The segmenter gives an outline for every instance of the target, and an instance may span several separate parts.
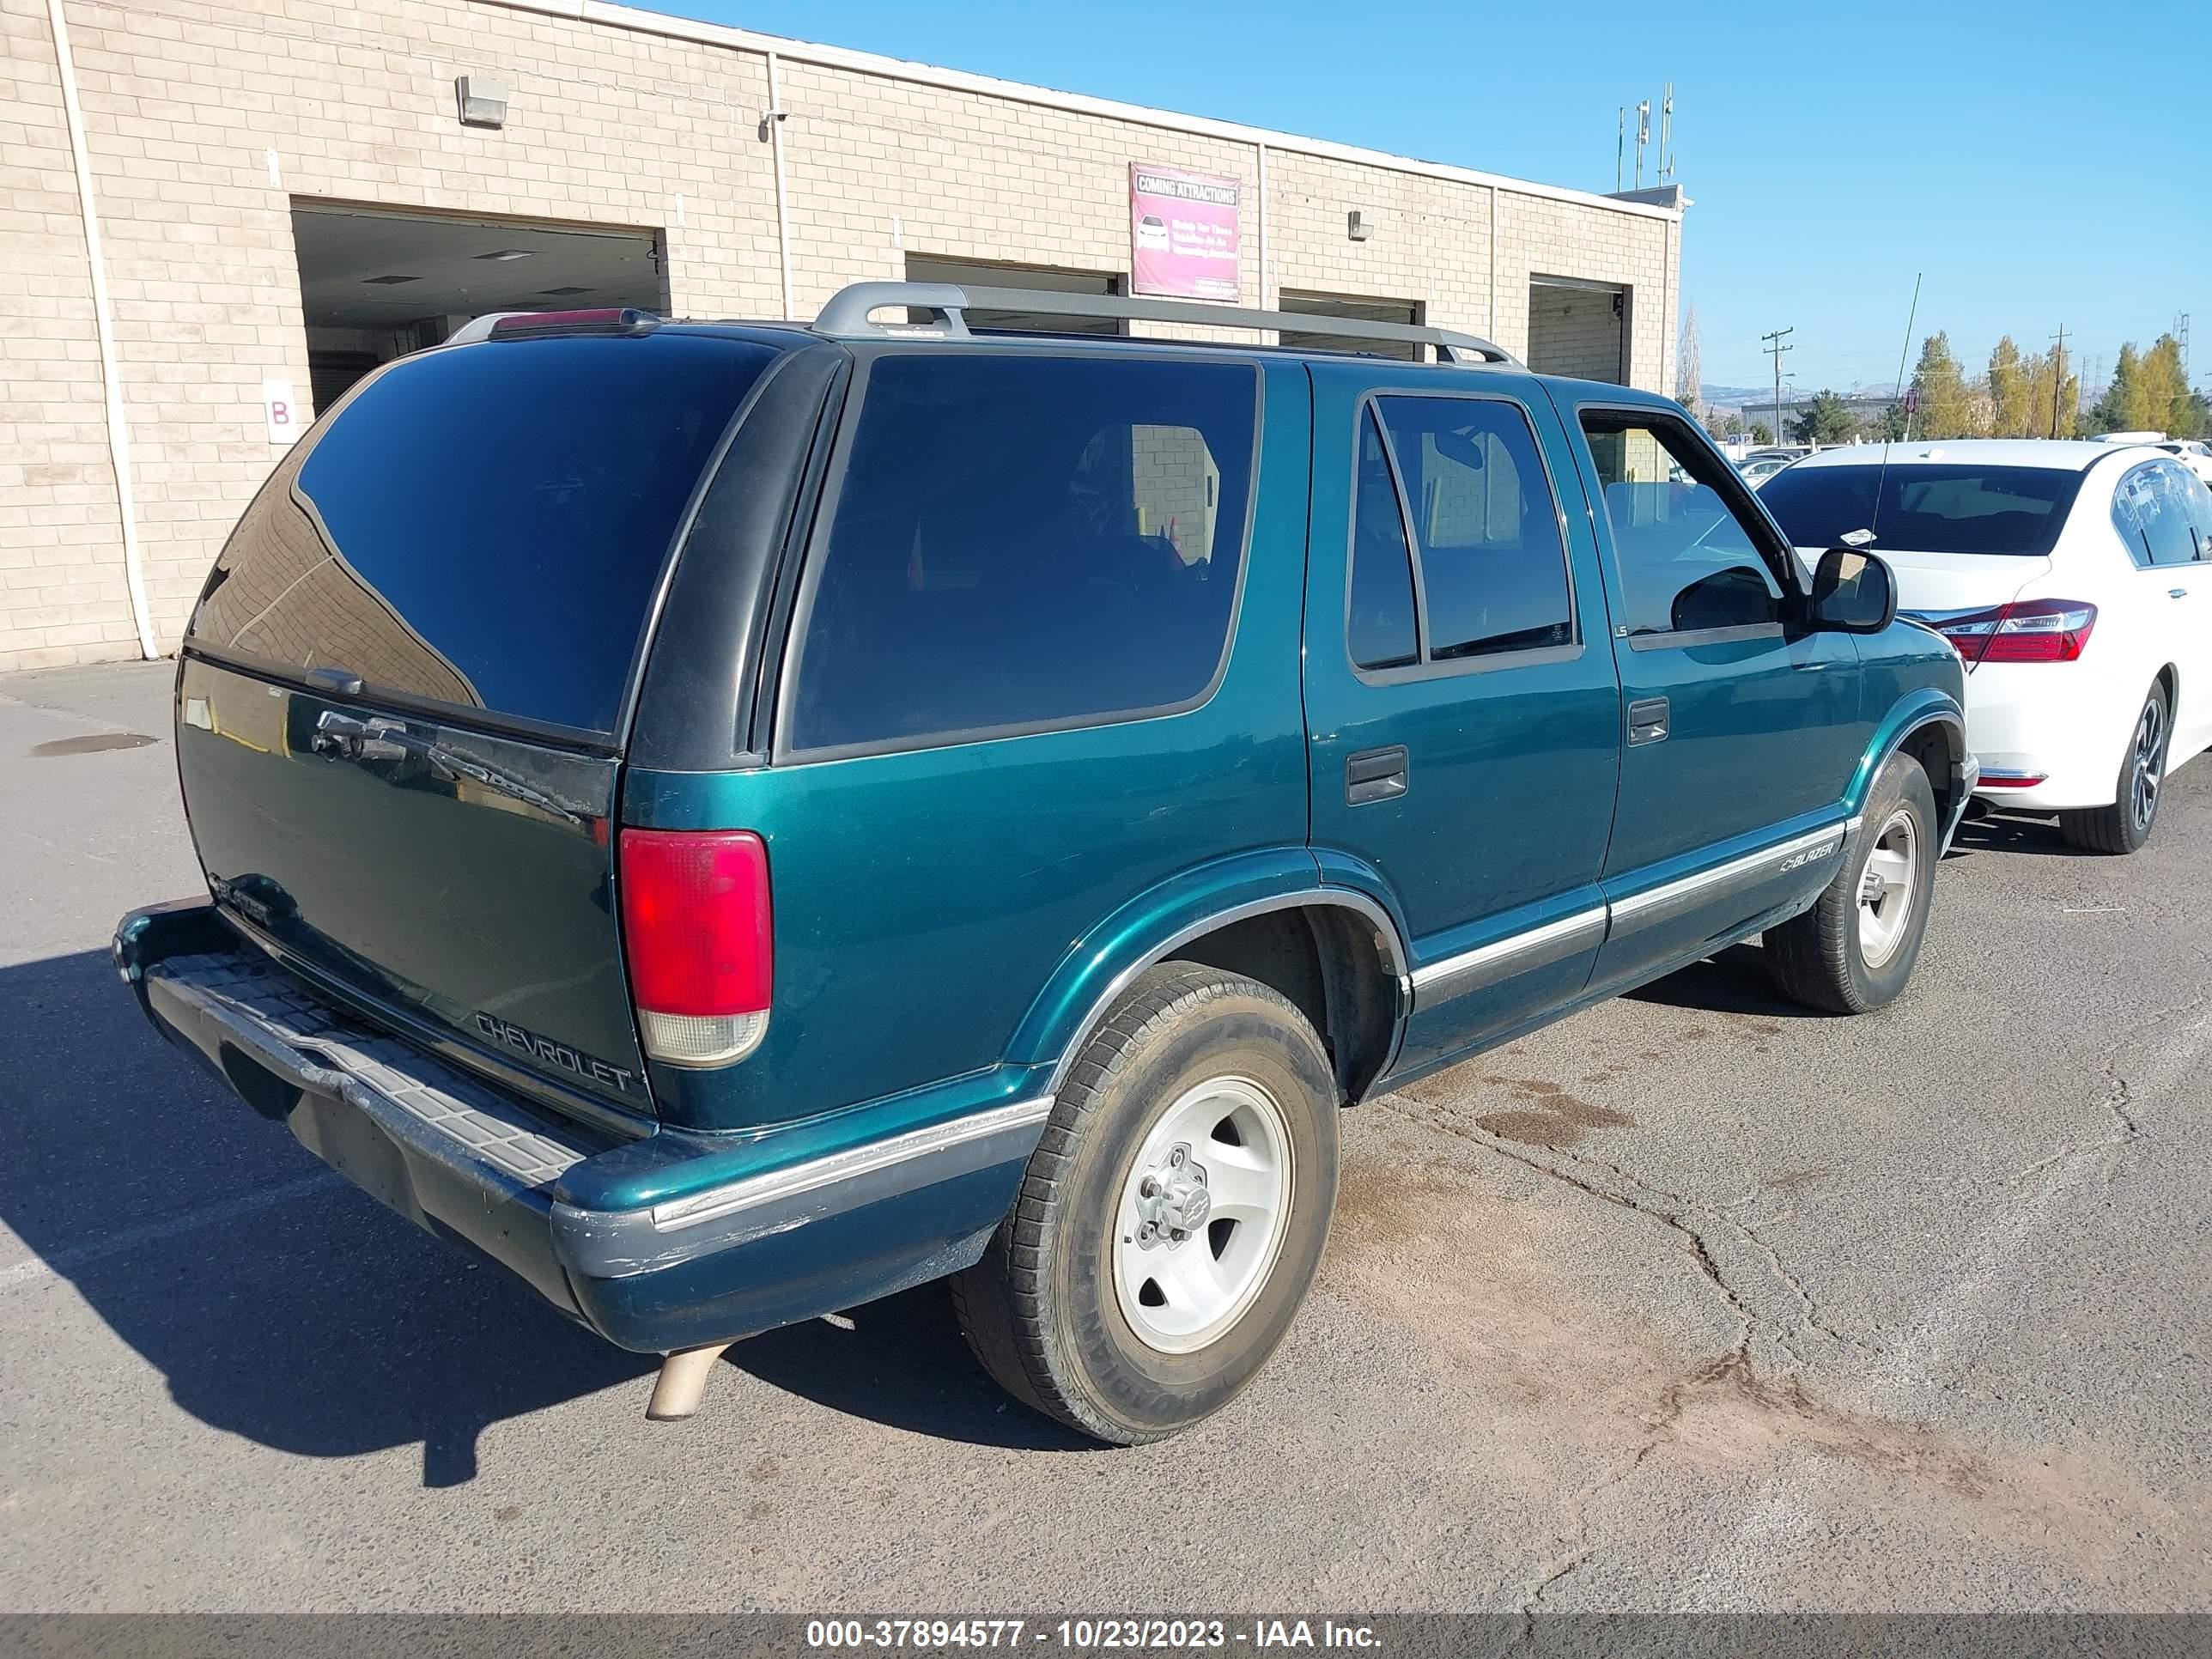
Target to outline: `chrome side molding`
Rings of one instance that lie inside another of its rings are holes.
[[[1566,958],[1605,939],[1660,923],[1723,891],[1788,873],[1835,857],[1863,823],[1862,816],[1845,820],[1697,872],[1420,967],[1410,975],[1415,1008],[1429,1008]]]

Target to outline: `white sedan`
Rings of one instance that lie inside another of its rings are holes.
[[[2136,851],[2151,833],[2165,776],[2212,744],[2212,491],[2175,457],[2148,446],[1988,439],[1891,446],[1864,446],[1810,455],[1766,480],[1759,497],[1808,562],[1852,532],[1865,532],[1896,574],[1901,611],[1942,633],[1967,667],[1968,739],[1982,768],[1978,793],[1992,804],[2058,813],[2062,833],[2071,844],[2112,854]]]
[[[2184,464],[2200,478],[2212,485],[2212,443],[2203,440],[2168,440],[2159,442],[2156,447],[2181,459]]]

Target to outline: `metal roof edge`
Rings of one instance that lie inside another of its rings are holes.
[[[1383,152],[1340,143],[1068,92],[846,48],[793,40],[598,0],[474,0],[475,3],[653,34],[832,69],[838,69],[1195,136],[1466,185],[1665,222],[1680,222],[1681,210]]]

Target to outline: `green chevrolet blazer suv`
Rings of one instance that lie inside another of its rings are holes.
[[[1339,349],[1137,337],[1132,322],[1266,339],[1311,319],[1143,300],[878,283],[840,294],[811,325],[673,322],[631,310],[497,316],[372,374],[324,413],[247,507],[191,614],[173,699],[181,790],[208,893],[126,916],[114,957],[149,1018],[326,1163],[415,1223],[478,1253],[611,1343],[665,1356],[650,1413],[685,1417],[730,1341],[941,1278],[981,1364],[1021,1401],[1108,1443],[1157,1439],[1214,1412],[1249,1382],[1285,1333],[1322,1256],[1338,1177],[1338,1112],[1755,935],[1784,995],[1843,1014],[1898,997],[1921,949],[1937,862],[1972,791],[1959,658],[1939,635],[1897,617],[1890,571],[1862,547],[1833,548],[1809,577],[1755,496],[1675,404],[1626,388],[1531,374],[1490,343],[1434,328],[1332,319]],[[1065,333],[990,331],[989,313],[1066,315]]]

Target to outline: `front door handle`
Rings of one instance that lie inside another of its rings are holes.
[[[2191,590],[2178,587],[2168,589],[2168,598],[2179,599],[2186,597]]]
[[[1627,708],[1627,744],[1632,747],[1662,741],[1668,737],[1670,727],[1670,705],[1668,698],[1658,697],[1632,702]]]
[[[1348,806],[1395,799],[1406,794],[1408,786],[1408,755],[1405,745],[1397,745],[1358,753],[1347,757],[1346,768],[1346,799]]]

